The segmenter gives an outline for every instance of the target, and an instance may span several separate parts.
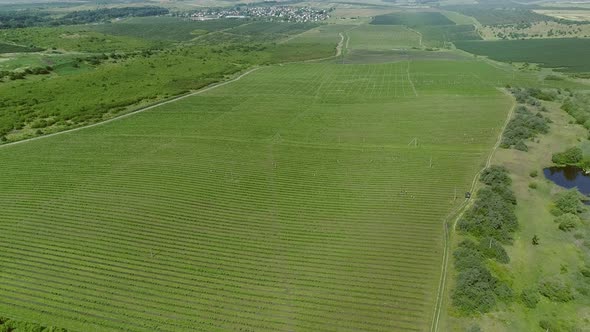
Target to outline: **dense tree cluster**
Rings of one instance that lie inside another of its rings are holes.
[[[549,130],[549,126],[550,120],[543,116],[539,111],[535,114],[529,110],[526,106],[521,105],[516,108],[515,115],[508,124],[503,134],[501,145],[501,147],[506,148],[514,147],[516,149],[523,151],[528,151],[528,147],[525,142],[527,140],[533,139],[539,134],[546,134]]]
[[[576,188],[559,193],[555,198],[554,203],[554,207],[551,212],[556,216],[555,222],[558,224],[558,228],[563,231],[570,231],[576,228],[582,222],[579,216],[584,210],[581,200],[583,197]]]
[[[476,200],[472,208],[468,210],[458,224],[459,230],[475,240],[469,239],[462,241],[453,254],[455,261],[455,267],[458,273],[456,286],[452,294],[453,304],[464,313],[468,314],[488,312],[493,309],[498,301],[510,302],[513,297],[512,289],[504,282],[495,277],[487,267],[487,261],[493,260],[499,263],[509,263],[509,257],[501,243],[512,241],[511,233],[517,229],[518,225],[514,211],[516,202],[515,197],[510,187],[511,181],[505,168],[497,166],[493,166],[483,171],[480,181],[487,185],[478,191]]]
[[[483,172],[481,179],[487,186],[479,190],[477,194],[477,198],[471,209],[468,210],[458,224],[459,229],[479,238],[490,237],[504,243],[509,243],[512,239],[512,234],[518,227],[518,222],[514,212],[516,201],[514,194],[510,188],[511,180],[507,175],[507,171],[502,167],[496,166],[492,166]]]
[[[25,322],[13,320],[5,317],[0,317],[0,332],[67,332],[67,330],[62,328],[52,327],[48,327],[44,326],[34,323]]]
[[[67,14],[61,17],[56,17],[47,12],[27,10],[25,11],[12,11],[0,12],[0,29],[21,28],[37,26],[53,26],[79,24],[93,23],[106,21],[117,18],[130,17],[139,17],[165,15],[169,13],[169,9],[153,6],[145,6],[141,7],[103,8],[94,10],[76,11]]]
[[[569,97],[564,100],[562,104],[561,108],[565,111],[575,119],[577,123],[583,125],[586,129],[590,130],[590,97],[586,94],[574,94],[570,92]]]
[[[143,7],[106,8],[104,8],[93,10],[77,11],[67,14],[57,21],[56,25],[73,24],[81,24],[106,21],[117,18],[130,17],[141,17],[165,15],[169,13],[169,10],[165,8],[153,6],[145,6]]]

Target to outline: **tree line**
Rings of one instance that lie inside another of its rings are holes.
[[[142,7],[104,8],[93,10],[75,11],[67,14],[60,17],[56,17],[47,12],[30,10],[22,11],[14,11],[0,12],[0,29],[21,28],[39,26],[53,26],[82,24],[108,21],[116,18],[156,16],[169,14],[169,10],[165,8],[154,6],[146,6]]]

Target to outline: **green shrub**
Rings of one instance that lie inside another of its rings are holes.
[[[508,302],[512,301],[514,295],[512,290],[507,284],[502,282],[498,282],[495,289],[494,290],[495,295],[496,294],[497,298],[503,301],[508,303]]]
[[[523,290],[520,295],[520,299],[521,301],[526,307],[531,308],[535,308],[540,299],[540,297],[537,290],[535,289],[527,288],[529,289],[523,289]]]
[[[493,165],[484,170],[481,175],[480,181],[488,185],[511,185],[512,181],[508,174],[508,172],[505,167]]]
[[[540,113],[534,114],[527,109],[527,107],[521,105],[516,109],[515,114],[508,124],[503,134],[501,143],[501,147],[505,148],[509,148],[513,146],[517,149],[524,151],[528,150],[524,141],[531,139],[540,134],[546,134],[549,130],[549,123],[551,122]]]
[[[555,202],[555,207],[564,213],[568,213],[575,214],[581,213],[583,210],[583,205],[580,199],[580,194],[576,188],[559,193],[556,197]]]
[[[480,252],[477,244],[471,240],[465,240],[460,243],[458,247],[453,253],[455,261],[455,268],[458,270],[463,270],[475,266],[483,264],[485,258],[483,254]]]
[[[543,100],[547,101],[551,101],[555,100],[556,96],[555,92],[554,92],[550,90],[543,90],[536,88],[528,88],[527,90],[528,94],[534,98]],[[561,78],[559,77],[554,75],[550,75],[545,78],[552,76],[556,77],[557,78]]]
[[[557,153],[552,154],[552,162],[556,164],[565,165],[570,165],[580,163],[583,159],[583,152],[581,148],[577,147],[572,147],[563,152]]]
[[[529,175],[530,177],[535,178],[538,176],[538,171],[536,170],[534,170],[530,172]]]
[[[546,297],[555,302],[567,302],[573,299],[574,297],[573,291],[570,285],[565,282],[564,280],[557,276],[543,278],[539,283],[539,293]]]
[[[479,251],[483,256],[487,258],[494,259],[501,263],[509,263],[510,259],[506,251],[500,242],[490,237],[482,239],[479,245]]]
[[[580,332],[583,330],[577,329],[568,322],[566,322],[568,321],[543,319],[539,323],[539,327],[541,327],[543,332]]]
[[[488,269],[483,266],[476,266],[460,272],[457,278],[457,283],[452,295],[453,304],[464,313],[472,313],[479,312],[483,313],[488,312],[495,306],[496,302],[495,289],[498,282],[496,278],[492,275]]]
[[[530,182],[528,186],[530,189],[537,189],[537,183],[535,182]]]
[[[576,228],[580,220],[578,216],[574,214],[570,213],[566,213],[554,219],[557,224],[558,222],[558,228],[563,231],[570,231]]]
[[[459,230],[470,233],[475,236],[480,237],[491,237],[502,242],[510,242],[512,238],[511,233],[515,231],[518,227],[518,222],[514,210],[514,206],[511,202],[507,202],[503,197],[489,187],[484,187],[478,191],[477,199],[474,203],[471,209],[466,212],[458,223]]]
[[[514,145],[514,149],[521,151],[528,152],[528,147],[524,142],[523,140],[520,140]]]

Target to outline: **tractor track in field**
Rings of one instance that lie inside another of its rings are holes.
[[[444,232],[444,246],[443,261],[441,265],[441,276],[439,284],[431,328],[431,332],[438,332],[439,322],[443,303],[446,284],[446,279],[448,272],[448,266],[450,250],[450,244],[451,234],[455,232],[457,222],[463,215],[471,205],[476,195],[472,195],[470,199],[463,202],[449,213],[443,222]],[[472,181],[469,191],[474,194],[481,174],[484,170],[491,166],[492,159],[501,142],[502,136],[513,114],[516,107],[516,102],[514,101],[504,123],[499,133],[495,144],[489,154],[484,167],[477,172]],[[502,90],[506,94],[510,94],[506,91]],[[452,225],[448,224],[452,220]],[[451,226],[451,230],[449,230],[449,226]]]

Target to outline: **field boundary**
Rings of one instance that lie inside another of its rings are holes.
[[[70,129],[46,135],[39,136],[13,142],[0,145],[0,148],[11,146],[32,141],[51,137],[63,134],[75,132],[81,130],[99,126],[125,118],[133,115],[159,107],[171,103],[193,96],[203,93],[239,80],[245,76],[263,67],[255,67],[241,74],[237,77],[233,79],[213,84],[202,89],[165,100],[147,106],[141,107],[128,113],[95,123]]]
[[[479,178],[482,172],[489,167],[490,167],[493,157],[501,142],[502,136],[513,114],[516,107],[516,103],[513,99],[513,103],[504,123],[499,133],[495,144],[489,154],[484,167],[477,172],[472,181],[470,191],[472,194],[471,199],[466,200],[449,213],[449,215],[445,218],[443,223],[444,233],[444,246],[443,261],[441,265],[441,274],[435,307],[431,328],[431,332],[438,332],[438,329],[446,285],[446,277],[448,273],[448,267],[450,248],[450,242],[451,236],[454,232],[458,221],[475,199],[475,190],[477,186]],[[452,221],[452,230],[449,232],[449,222]],[[505,89],[499,89],[505,94],[509,94]]]

